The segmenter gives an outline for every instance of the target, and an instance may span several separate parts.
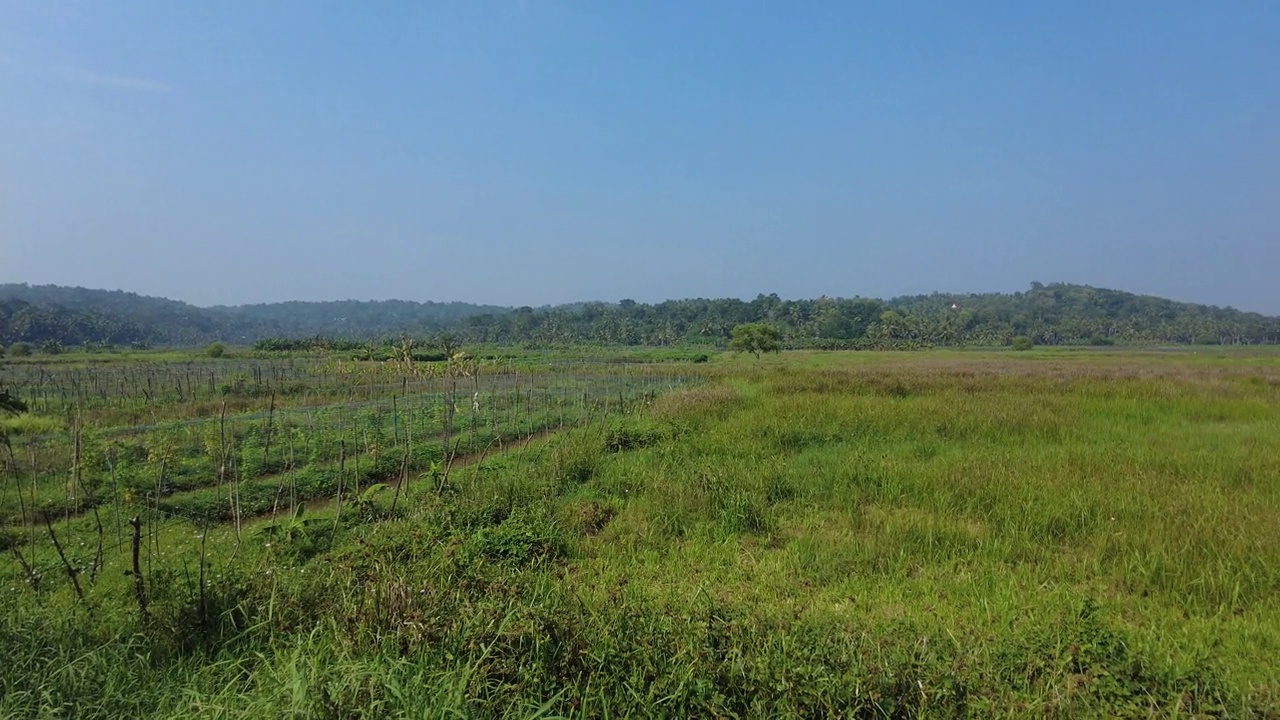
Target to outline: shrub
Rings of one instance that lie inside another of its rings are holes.
[[[64,352],[64,347],[61,342],[55,339],[49,339],[40,344],[40,350],[43,354],[50,355],[57,355]]]
[[[1012,341],[1012,350],[1021,351],[1031,350],[1034,346],[1033,340],[1026,336],[1017,336]]]
[[[13,343],[8,350],[8,357],[27,357],[32,355],[32,347],[27,343],[23,342]]]
[[[471,555],[495,561],[511,561],[521,564],[554,559],[564,556],[566,550],[560,529],[553,518],[540,511],[522,509],[514,512],[498,525],[483,528],[470,538],[467,544]]]
[[[616,453],[653,446],[662,441],[664,437],[663,429],[655,424],[641,422],[615,423],[606,433],[604,444],[607,452]]]
[[[215,342],[207,346],[205,350],[205,356],[212,358],[221,358],[225,354],[226,348],[222,343]]]
[[[336,491],[338,483],[338,475],[336,470],[323,467],[305,467],[296,471],[293,478],[296,484],[296,490],[298,497],[311,498],[326,496]]]

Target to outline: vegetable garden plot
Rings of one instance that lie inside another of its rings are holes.
[[[219,382],[187,384],[184,378],[204,372],[198,367],[119,368],[116,377],[96,368],[58,374],[31,367],[25,377],[43,378],[44,393],[34,407],[65,408],[74,401],[93,405],[106,387],[125,388],[113,398],[122,403],[155,403],[155,423],[107,425],[102,415],[76,407],[64,415],[65,428],[59,432],[11,436],[0,491],[0,544],[10,546],[39,540],[30,530],[51,521],[65,523],[74,533],[106,521],[118,534],[129,515],[148,512],[195,521],[230,521],[300,502],[408,477],[469,453],[499,453],[513,441],[545,431],[576,425],[650,401],[659,393],[695,381],[665,368],[583,364],[535,367],[464,365],[448,372],[393,376],[386,368],[342,368],[332,363],[267,363],[246,373],[262,383],[248,386],[280,389],[295,381],[306,386],[288,400],[269,394],[254,406],[237,411],[225,395],[211,416],[170,419],[174,408]],[[174,382],[172,393],[154,392],[163,378]]]

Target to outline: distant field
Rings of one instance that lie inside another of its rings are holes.
[[[1280,351],[1199,349],[787,353],[757,360],[745,354],[587,357],[579,353],[416,365],[305,358],[162,359],[117,365],[9,365],[3,375],[45,418],[11,420],[0,500],[3,528],[0,714],[93,717],[614,716],[838,717],[1279,717],[1280,690]],[[133,575],[133,517],[138,518],[138,578]]]

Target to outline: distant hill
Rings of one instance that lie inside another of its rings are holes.
[[[454,302],[448,303],[393,301],[288,302],[269,304],[203,308],[183,302],[125,292],[48,285],[0,284],[0,343],[57,341],[65,345],[93,343],[188,346],[217,341],[245,344],[271,337],[302,338],[320,335],[358,339],[373,339],[401,333],[431,333],[477,314],[500,315],[509,308]]]
[[[227,337],[232,340],[251,340],[266,337],[286,337],[295,338],[321,336],[361,339],[381,338],[402,333],[434,332],[452,326],[462,320],[478,315],[498,315],[509,312],[511,308],[456,302],[416,302],[399,300],[371,301],[344,300],[340,301],[312,302],[293,301],[278,303],[209,308],[206,312],[215,317],[220,317],[243,326],[240,337]]]
[[[1081,285],[1033,283],[1026,292],[906,296],[885,300],[858,297],[785,300],[773,294],[752,299],[673,299],[656,304],[584,302],[555,307],[517,309],[455,302],[364,301],[296,302],[203,308],[181,302],[123,292],[52,286],[0,285],[0,344],[35,343],[193,346],[214,340],[247,345],[267,339],[333,338],[374,342],[407,334],[422,338],[447,331],[463,342],[559,344],[584,342],[627,345],[726,344],[734,325],[763,321],[777,326],[790,347],[842,348],[915,347],[934,345],[1007,345],[1021,335],[1040,345],[1231,344],[1280,344],[1280,318]]]

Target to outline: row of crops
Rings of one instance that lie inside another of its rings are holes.
[[[9,376],[21,393],[31,388],[22,379],[44,374],[46,392],[34,394],[33,410],[61,411],[61,430],[11,435],[5,449],[3,485],[0,489],[0,547],[49,556],[55,535],[70,549],[101,545],[103,537],[125,538],[131,518],[140,517],[148,524],[180,522],[202,526],[276,513],[314,498],[359,498],[366,489],[436,478],[470,455],[497,455],[527,437],[632,411],[662,393],[696,381],[671,367],[598,364],[528,367],[472,364],[428,372],[388,372],[386,368],[341,368],[316,362],[268,361],[213,369],[187,366],[97,368],[68,371],[32,368]],[[229,373],[257,378],[272,391],[254,395],[256,402],[237,406],[224,398],[204,417],[174,417],[174,411],[211,382],[185,383],[204,372],[213,374],[213,387]],[[105,396],[123,405],[141,398],[156,407],[140,424],[113,424],[114,414],[67,406],[70,398],[101,399]],[[291,398],[278,393],[292,382],[305,387]],[[173,381],[172,391],[160,392],[161,377]]]
[[[222,360],[93,364],[19,363],[6,367],[6,382],[21,389],[24,400],[34,413],[71,417],[78,414],[94,425],[131,424],[148,417],[206,416],[224,404],[236,408],[249,408],[271,399],[280,404],[308,404],[375,399],[395,395],[403,396],[450,390],[460,377],[484,376],[489,387],[496,383],[521,384],[530,375],[586,375],[600,370],[611,376],[659,371],[634,365],[620,366],[591,362],[527,364],[504,360],[469,359],[452,362],[359,362],[332,358],[292,357],[273,360]]]

